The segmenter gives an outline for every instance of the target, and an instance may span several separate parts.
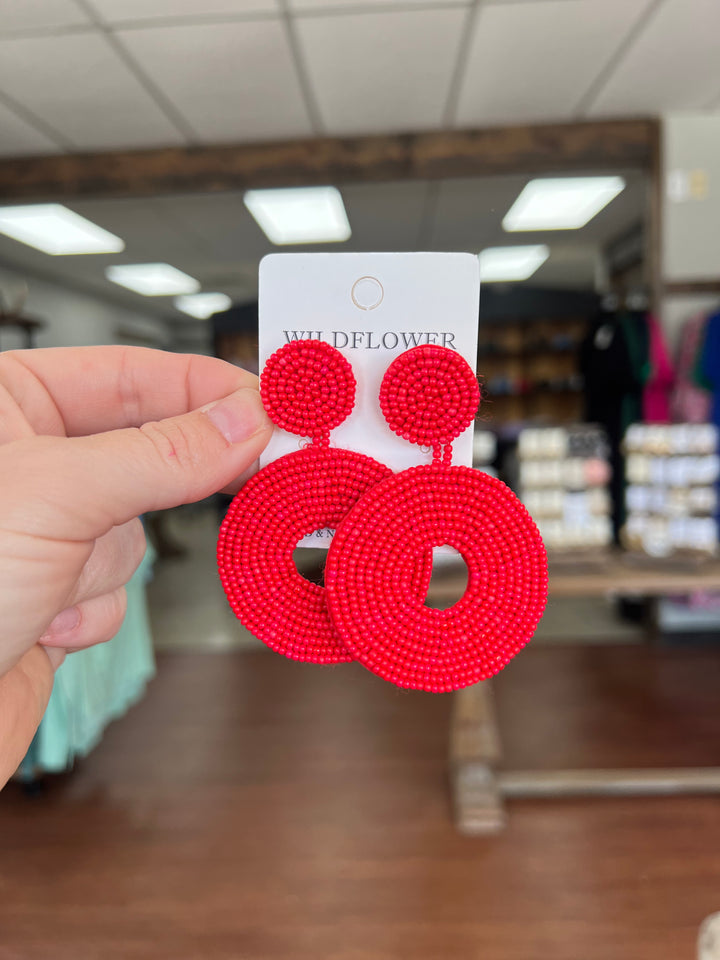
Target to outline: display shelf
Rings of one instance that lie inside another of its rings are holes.
[[[496,426],[514,422],[550,419],[568,424],[580,418],[583,388],[579,380],[579,348],[587,328],[587,319],[579,317],[561,318],[542,317],[486,322],[481,315],[478,350],[478,370],[485,383],[484,399],[501,404],[489,412]],[[502,404],[506,398],[512,398],[513,404]]]
[[[452,799],[457,829],[463,834],[482,835],[497,833],[506,827],[508,816],[504,801],[508,798],[556,799],[562,797],[595,796],[599,797],[630,796],[635,797],[686,794],[720,794],[720,766],[694,767],[690,766],[602,769],[500,770],[502,732],[499,727],[493,700],[493,681],[485,681],[454,692],[449,752]],[[720,590],[720,561],[715,561],[698,571],[677,571],[635,568],[616,553],[603,571],[591,572],[577,570],[549,575],[549,596],[659,596],[696,590]],[[449,587],[448,597],[457,597],[458,573],[448,571],[446,578],[433,580],[432,599],[441,599]]]
[[[491,359],[531,359],[540,356],[571,356],[577,352],[580,344],[576,344],[565,348],[539,347],[529,347],[518,350],[499,350],[483,348],[480,344],[478,350],[478,358],[482,360]]]
[[[687,569],[667,567],[659,568],[651,564],[639,565],[620,551],[611,551],[602,570],[592,571],[578,569],[558,570],[550,569],[548,589],[550,597],[615,596],[658,596],[705,591],[720,590],[720,559],[713,559],[698,568]],[[461,591],[466,575],[462,564],[450,565],[437,577],[433,576],[432,599],[437,600],[456,598]]]

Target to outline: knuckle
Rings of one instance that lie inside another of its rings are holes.
[[[139,428],[140,432],[151,445],[156,456],[160,458],[164,465],[180,471],[196,467],[199,461],[197,446],[191,431],[187,429],[180,419],[160,422],[149,422]]]
[[[106,643],[115,637],[123,624],[127,607],[127,597],[124,587],[81,605],[82,617],[79,633],[74,642],[68,649],[73,650],[82,649],[99,644]]]
[[[111,604],[111,611],[113,618],[121,623],[125,616],[127,609],[127,593],[125,588],[120,588],[111,595],[112,599]]]
[[[117,386],[119,401],[125,421],[129,423],[137,423],[140,417],[142,408],[142,392],[132,359],[132,352],[129,347],[121,348],[122,352],[119,365],[119,373]]]
[[[144,557],[146,546],[144,530],[141,522],[137,518],[113,529],[96,541],[91,553],[81,571],[76,585],[71,597],[74,603],[103,595],[110,590],[128,582]]]
[[[128,552],[133,561],[139,563],[142,559],[146,550],[146,537],[142,523],[137,517],[128,524],[130,537],[130,542]]]
[[[106,627],[102,632],[104,639],[109,640],[115,636],[121,627],[125,617],[127,609],[127,595],[125,589],[122,588],[107,596]]]
[[[1,353],[0,356],[0,383],[4,383],[9,377],[9,372],[17,366],[20,363],[18,355],[19,351],[15,350],[8,350]]]

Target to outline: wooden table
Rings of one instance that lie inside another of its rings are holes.
[[[530,797],[553,798],[569,796],[660,795],[679,793],[720,793],[720,767],[657,769],[602,769],[538,771],[497,771],[501,754],[500,737],[493,705],[492,682],[486,682],[455,692],[451,725],[449,759],[456,825],[461,832],[469,834],[493,833],[503,828],[506,822],[505,797]],[[631,596],[659,597],[702,590],[720,590],[720,562],[713,562],[695,569],[676,569],[633,565],[616,555],[604,567],[593,570],[550,569],[549,590],[550,597]],[[457,571],[449,570],[442,579],[433,581],[432,600],[457,597],[462,574]]]

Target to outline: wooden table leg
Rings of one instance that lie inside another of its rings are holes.
[[[450,772],[455,821],[458,831],[470,835],[494,834],[503,829],[507,821],[494,767],[500,756],[500,745],[490,683],[486,681],[458,691],[454,694],[450,736]]]

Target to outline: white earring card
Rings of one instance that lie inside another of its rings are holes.
[[[398,471],[432,460],[432,452],[403,440],[390,430],[381,413],[378,399],[381,380],[393,359],[409,348],[430,343],[458,351],[476,371],[479,296],[479,265],[476,255],[461,253],[300,253],[266,255],[259,267],[259,365],[260,371],[271,354],[294,339],[322,339],[338,349],[351,364],[358,385],[353,413],[330,434],[330,445],[364,453]],[[307,444],[307,440],[277,429],[261,458],[261,467]],[[453,444],[453,464],[472,466],[472,425]]]
[[[259,276],[259,370],[276,350],[295,339],[321,339],[336,347],[352,366],[357,385],[355,406],[350,416],[330,433],[330,445],[363,453],[389,466],[395,472],[432,461],[432,450],[408,443],[390,430],[379,408],[379,392],[382,379],[392,360],[406,350],[424,344],[441,345],[459,352],[476,372],[479,301],[479,262],[475,255],[461,253],[301,253],[268,255],[261,261]],[[276,429],[260,460],[261,467],[308,444],[309,440]],[[454,441],[452,464],[472,466],[473,430],[472,425]],[[298,546],[328,548],[333,532],[328,529],[308,534]]]

